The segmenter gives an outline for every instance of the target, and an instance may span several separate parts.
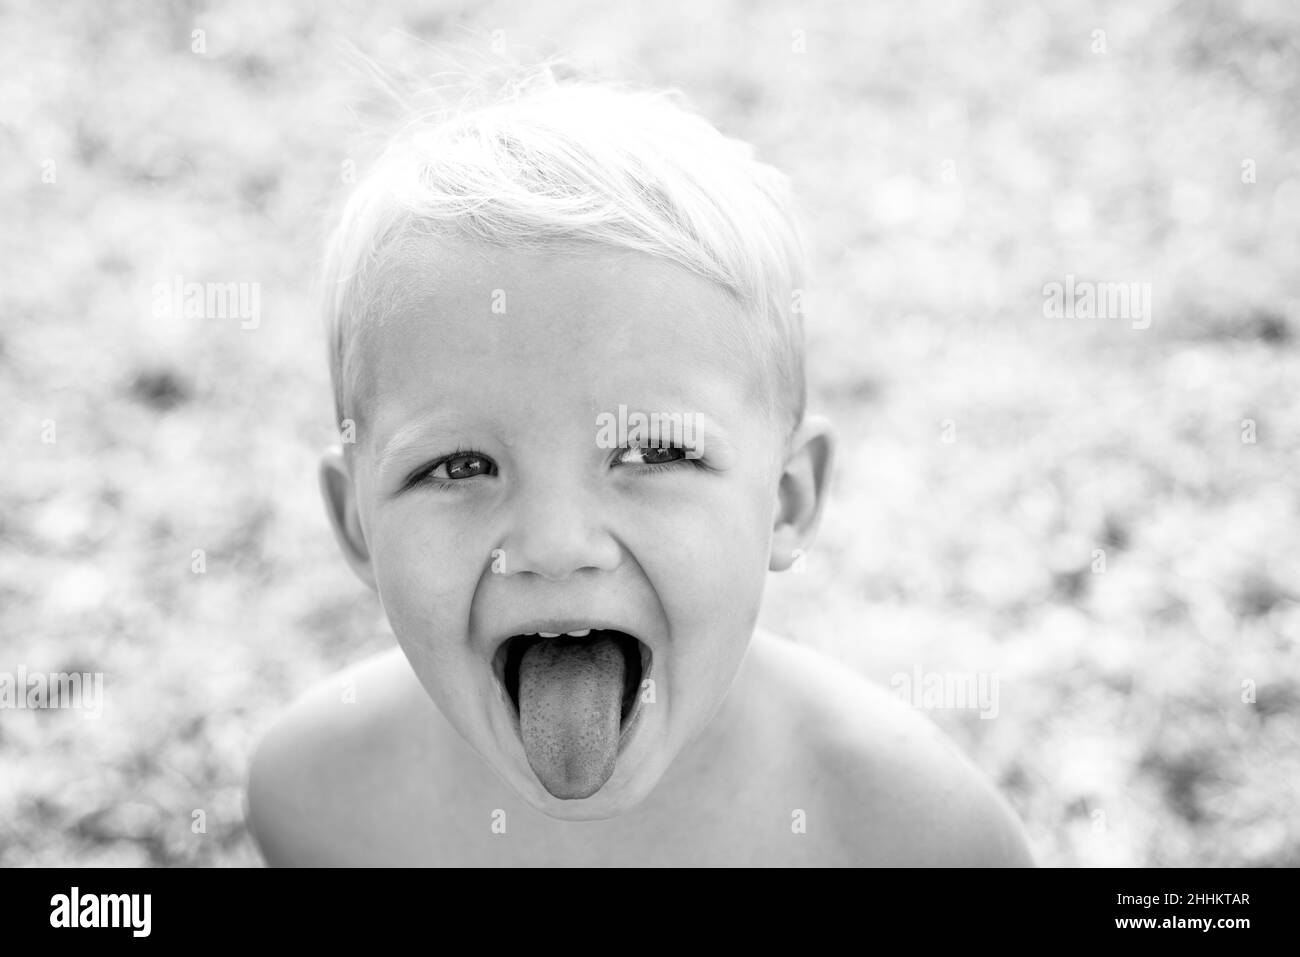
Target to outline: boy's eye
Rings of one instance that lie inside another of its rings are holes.
[[[686,449],[679,447],[640,447],[634,446],[623,450],[617,460],[618,464],[631,465],[661,465],[685,459],[686,455]]]
[[[443,461],[430,473],[431,477],[453,479],[462,479],[481,474],[491,474],[493,467],[492,463],[484,457],[476,454],[468,453],[454,456]]]
[[[496,475],[496,466],[487,458],[479,454],[467,452],[456,454],[441,460],[431,467],[418,473],[413,482],[446,482],[467,479],[482,475]]]

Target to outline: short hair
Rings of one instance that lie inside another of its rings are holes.
[[[726,136],[685,106],[675,91],[645,91],[586,81],[557,83],[548,68],[483,104],[419,113],[407,121],[351,195],[329,240],[322,279],[336,422],[361,418],[356,400],[358,335],[394,308],[395,296],[383,287],[383,269],[395,250],[430,237],[479,240],[508,250],[590,243],[651,254],[682,266],[728,290],[742,309],[741,348],[759,358],[765,406],[773,421],[794,428],[803,417],[806,398],[801,298],[805,272],[802,240],[785,175],[756,159],[751,145]]]

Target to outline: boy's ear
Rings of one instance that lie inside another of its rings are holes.
[[[323,453],[319,470],[320,486],[326,509],[338,543],[348,563],[356,575],[372,589],[376,588],[371,559],[359,517],[356,488],[341,448],[336,446]]]
[[[812,546],[827,495],[834,461],[835,435],[829,421],[819,416],[807,416],[790,438],[788,457],[779,483],[769,568],[773,571],[783,571],[791,567],[797,557]]]

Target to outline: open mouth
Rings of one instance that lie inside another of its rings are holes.
[[[510,637],[497,648],[493,669],[512,707],[514,723],[530,765],[548,791],[558,798],[569,799],[589,797],[609,779],[629,731],[636,726],[640,713],[638,692],[653,666],[649,647],[627,632],[602,629],[582,629],[565,634],[521,634]]]
[[[557,638],[545,638],[539,635],[518,635],[507,640],[498,651],[502,668],[499,676],[514,706],[516,718],[519,714],[519,689],[520,667],[526,652],[540,643],[553,642],[561,645],[590,643],[601,638],[611,639],[617,646],[624,660],[624,675],[620,713],[620,722],[624,727],[636,703],[636,693],[649,669],[650,650],[636,638],[621,631],[591,630],[587,636],[562,635]]]

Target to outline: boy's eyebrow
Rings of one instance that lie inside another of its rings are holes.
[[[432,433],[436,433],[441,425],[444,430],[455,417],[448,410],[436,408],[422,414],[398,428],[384,445],[376,457],[376,468],[382,473],[390,467],[393,461],[420,445],[422,439]]]

